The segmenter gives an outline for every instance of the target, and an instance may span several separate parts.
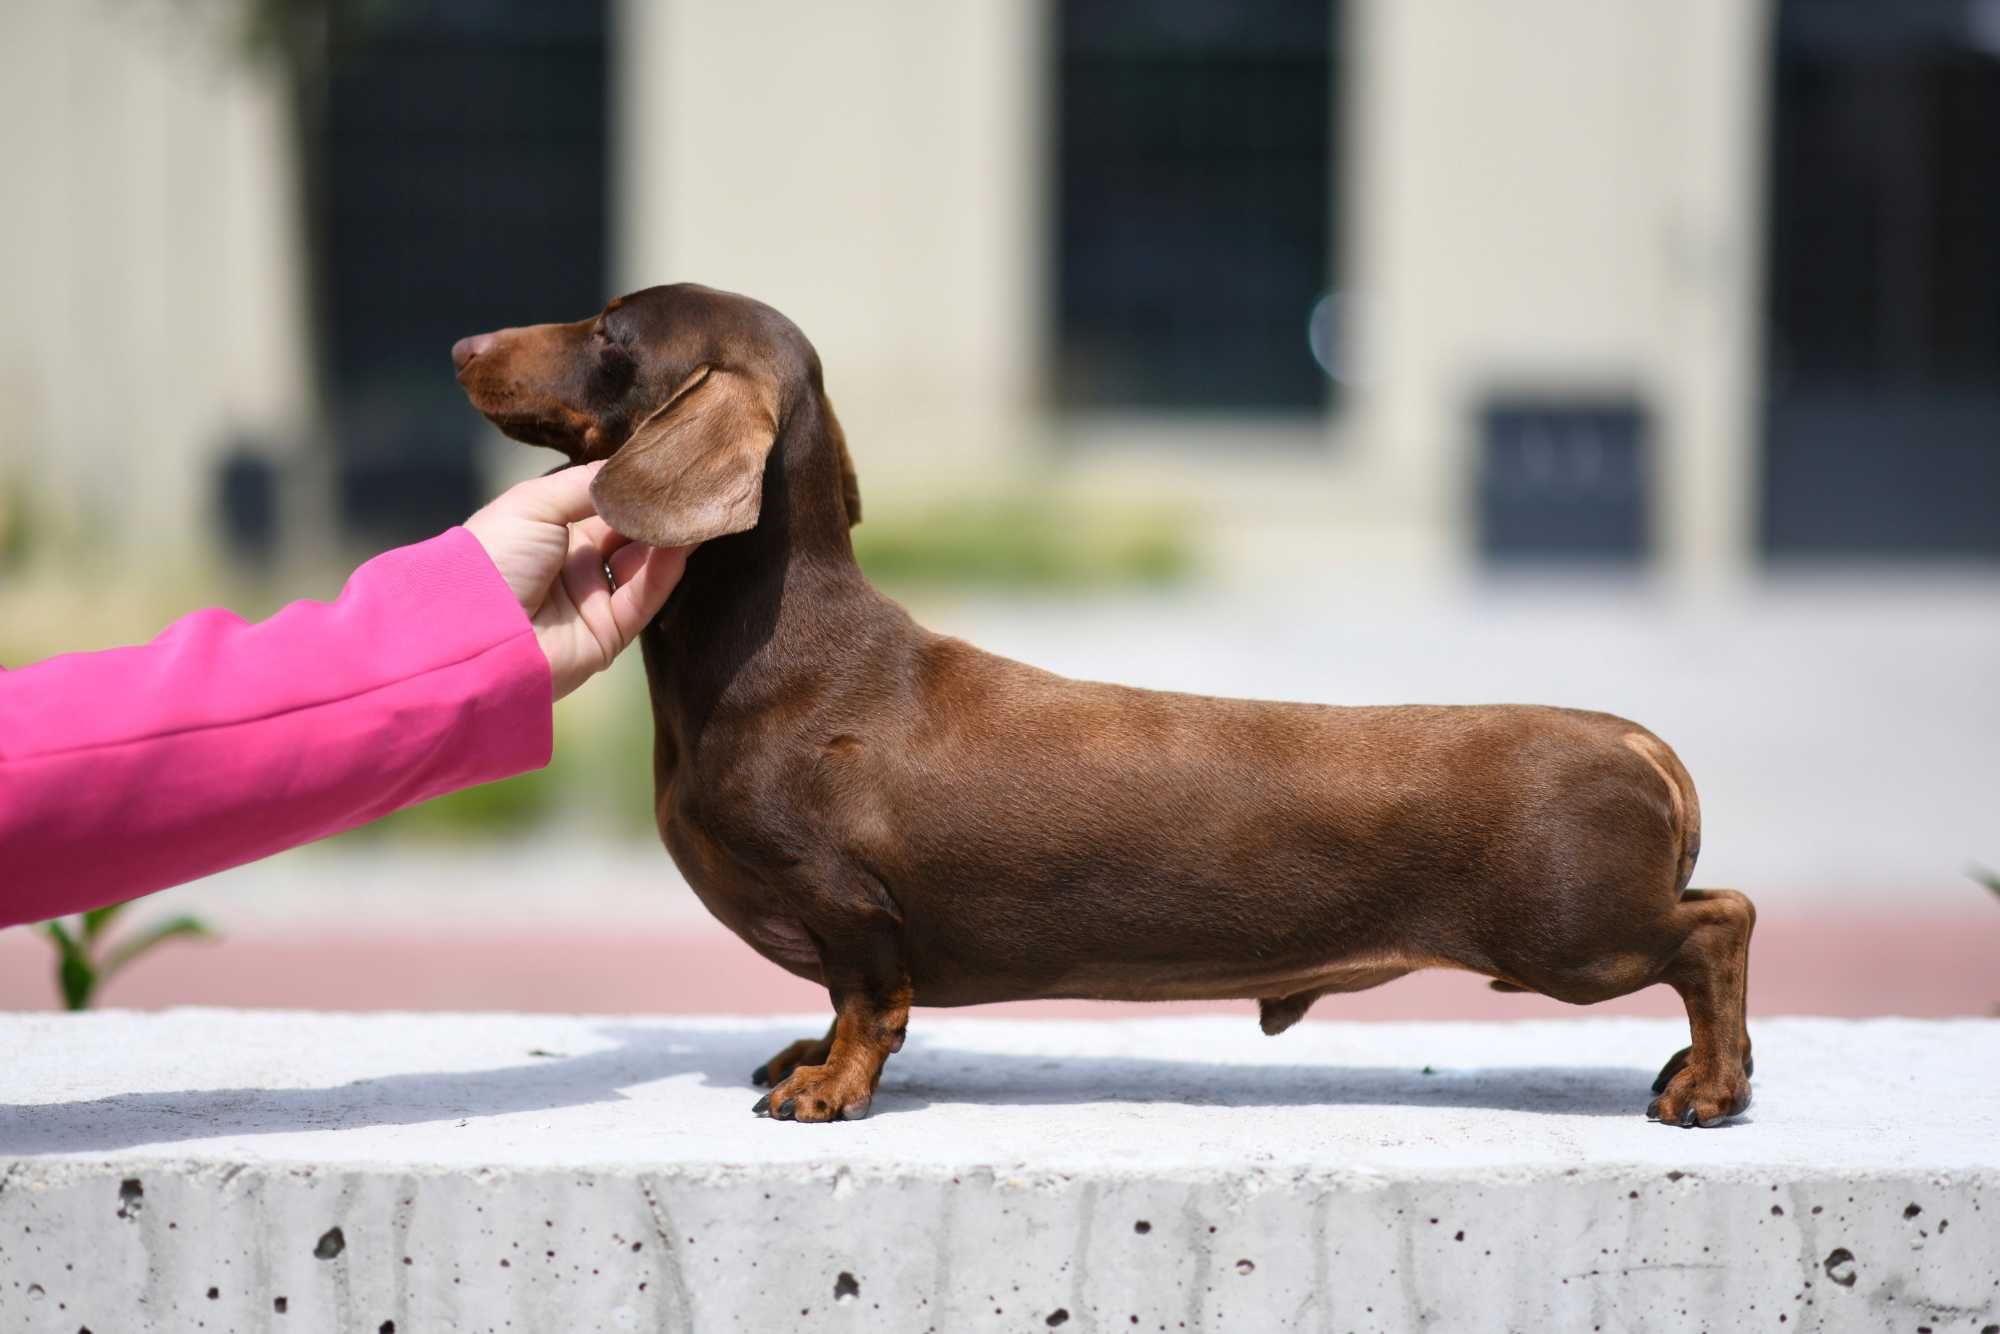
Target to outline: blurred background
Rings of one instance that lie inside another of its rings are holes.
[[[789,313],[818,344],[867,495],[863,564],[929,623],[1055,670],[1155,686],[1344,703],[1529,700],[1624,712],[1675,743],[1704,797],[1702,884],[1743,887],[1761,904],[1752,1006],[1760,1011],[1983,1013],[2000,1000],[2000,904],[1977,877],[2000,847],[2000,0],[842,0],[9,0],[0,25],[0,663],[139,640],[204,604],[260,615],[297,596],[327,597],[367,554],[434,533],[554,457],[498,438],[462,401],[446,353],[461,334],[591,313],[616,292],[681,279],[749,292]],[[102,1002],[543,1009],[814,1009],[825,1002],[707,921],[651,834],[647,710],[636,657],[560,708],[554,765],[148,901],[132,918],[196,912],[223,938],[153,952],[104,989]],[[1539,1015],[1564,1008],[1433,975],[1322,1006],[1318,1015]],[[0,1007],[56,1003],[46,940],[0,932]],[[1674,1013],[1660,988],[1621,1006]]]

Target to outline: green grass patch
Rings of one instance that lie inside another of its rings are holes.
[[[870,577],[886,585],[1042,591],[1172,586],[1186,581],[1196,569],[1195,550],[1181,516],[1159,509],[1118,512],[1021,497],[945,502],[907,518],[867,519],[854,532],[857,557]]]

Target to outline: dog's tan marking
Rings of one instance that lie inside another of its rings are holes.
[[[1664,744],[1648,734],[1633,731],[1624,735],[1623,744],[1644,760],[1659,776],[1666,788],[1670,804],[1672,828],[1680,850],[1677,891],[1685,889],[1690,879],[1700,847],[1700,813],[1698,800],[1683,768]]]
[[[1643,759],[1659,775],[1667,790],[1671,807],[1673,828],[1677,838],[1684,837],[1686,826],[1686,801],[1682,788],[1663,763],[1659,744],[1646,734],[1634,732],[1626,734],[1622,739],[1624,744]]]

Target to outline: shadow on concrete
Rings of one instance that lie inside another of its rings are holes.
[[[248,1087],[140,1092],[66,1102],[0,1105],[0,1157],[101,1151],[239,1136],[445,1122],[624,1100],[627,1088],[694,1073],[706,1087],[741,1090],[746,1118],[758,1091],[748,1081],[752,1070],[798,1033],[781,1023],[733,1032],[669,1026],[613,1025],[597,1030],[616,1045],[580,1055],[524,1050],[520,1063],[478,1071],[405,1073],[316,1088],[267,1089]],[[1311,1064],[1237,1064],[1148,1057],[1068,1058],[975,1051],[912,1035],[910,1046],[892,1061],[874,1105],[874,1117],[902,1115],[949,1103],[1051,1107],[1098,1102],[1155,1102],[1220,1107],[1341,1106],[1447,1107],[1564,1115],[1640,1116],[1646,1104],[1653,1071],[1641,1068],[1551,1066],[1423,1071],[1421,1051],[1408,1069]]]

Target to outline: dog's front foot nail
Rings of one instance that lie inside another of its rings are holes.
[[[1684,1112],[1678,1124],[1683,1128],[1695,1128],[1700,1122],[1695,1108],[1689,1107]]]
[[[1647,1104],[1646,1113],[1648,1120],[1656,1121],[1660,1119],[1661,1098],[1655,1097]]]
[[[760,1116],[768,1115],[770,1105],[770,1095],[766,1094],[759,1098],[752,1108],[753,1113]]]
[[[776,1116],[780,1119],[793,1119],[796,1106],[796,1099],[788,1098],[777,1107]]]

